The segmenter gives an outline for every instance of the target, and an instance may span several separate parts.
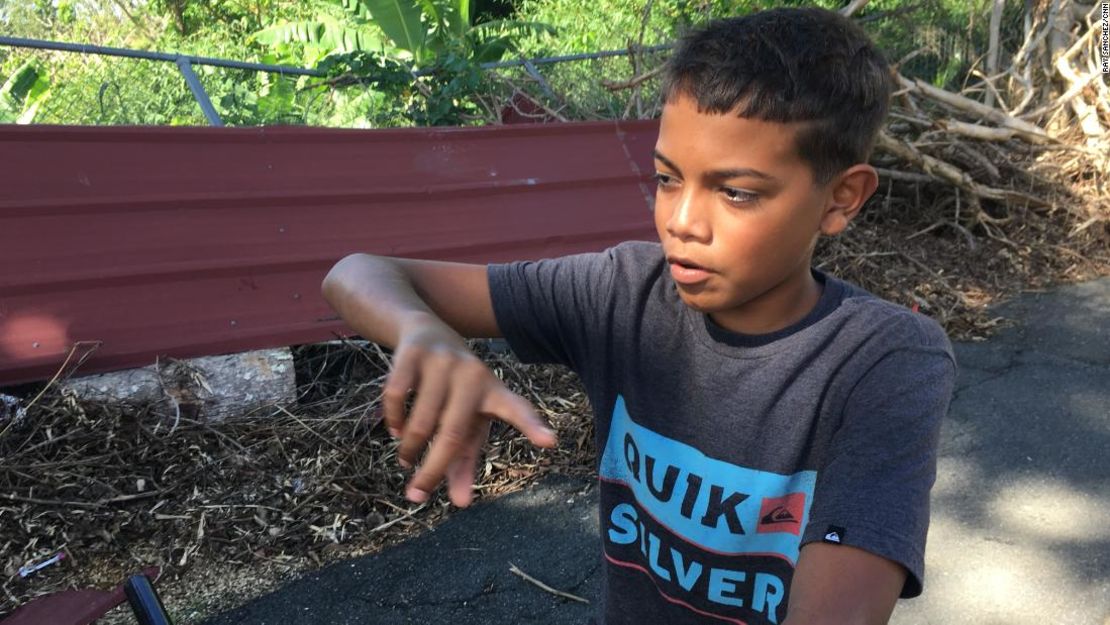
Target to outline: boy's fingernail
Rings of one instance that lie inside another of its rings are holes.
[[[415,503],[423,503],[428,497],[427,493],[414,487],[409,487],[406,492],[406,498]]]
[[[398,461],[399,463],[402,468],[408,469],[412,466],[408,461],[403,458],[398,457]]]
[[[389,427],[388,430],[392,437],[394,438],[398,438],[402,435],[399,429],[394,427]]]

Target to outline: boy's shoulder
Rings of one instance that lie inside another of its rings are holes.
[[[928,315],[883,298],[856,284],[830,273],[817,270],[825,280],[826,288],[835,288],[838,299],[829,316],[840,318],[832,342],[870,343],[880,345],[888,349],[913,349],[945,351],[955,361],[950,341],[942,326]],[[637,281],[649,280],[663,274],[665,262],[661,244],[657,241],[627,240],[610,247],[605,252],[622,276],[618,279]]]
[[[834,280],[842,287],[843,294],[840,306],[845,317],[850,320],[842,331],[850,329],[850,333],[856,333],[856,343],[873,343],[887,351],[904,350],[945,353],[955,366],[955,356],[951,342],[943,327],[932,317],[876,295],[854,283],[826,274],[828,280]]]
[[[661,243],[657,241],[637,240],[625,240],[609,247],[605,251],[612,258],[626,258],[638,260],[657,260],[661,263],[664,259]]]

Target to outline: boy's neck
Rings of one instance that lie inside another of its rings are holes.
[[[720,327],[733,332],[750,335],[768,334],[790,326],[802,319],[815,308],[823,292],[824,286],[814,278],[808,261],[803,269],[756,298],[735,309],[710,313],[710,318]]]

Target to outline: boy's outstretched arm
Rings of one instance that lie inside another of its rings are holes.
[[[488,435],[489,418],[499,418],[521,431],[535,444],[547,448],[555,444],[555,435],[544,425],[528,401],[513,393],[468,349],[464,338],[500,336],[490,298],[486,266],[381,257],[356,253],[339,261],[326,276],[321,287],[324,298],[360,336],[393,349],[393,367],[383,388],[383,417],[392,434],[402,439],[398,454],[403,465],[416,466],[431,439],[431,445],[405,492],[410,500],[423,501],[447,477],[451,501],[462,508],[470,503],[478,454]],[[417,393],[413,409],[406,418],[403,407],[410,391]]]
[[[800,551],[799,560],[792,579],[786,619],[782,625],[886,625],[905,582],[907,572],[900,564],[852,546],[814,542],[806,545]]]

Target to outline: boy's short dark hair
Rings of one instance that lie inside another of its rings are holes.
[[[835,12],[817,8],[779,8],[713,22],[683,38],[665,67],[661,94],[666,102],[684,94],[697,100],[698,111],[721,114],[737,110],[741,117],[784,123],[805,122],[796,139],[800,157],[811,165],[817,184],[824,184],[842,170],[868,159],[878,131],[888,112],[893,82],[886,60],[859,26]]]

